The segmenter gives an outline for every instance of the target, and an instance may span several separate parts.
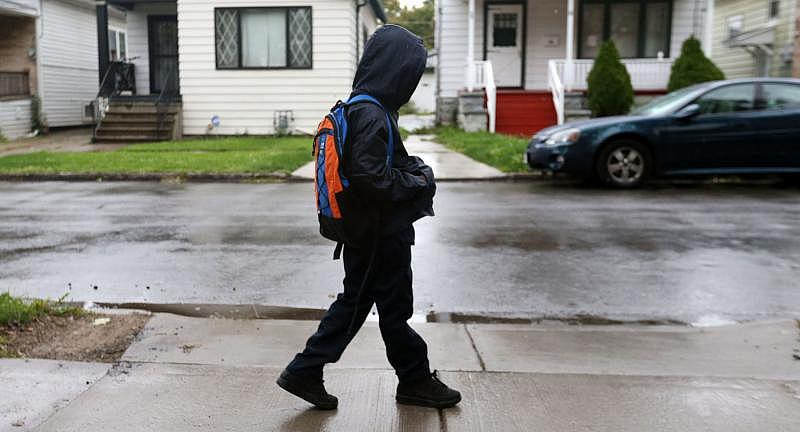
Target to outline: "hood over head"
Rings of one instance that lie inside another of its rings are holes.
[[[366,44],[354,78],[352,96],[360,94],[368,94],[378,99],[388,111],[396,111],[410,100],[423,74],[427,59],[427,51],[424,46],[422,39],[403,27],[395,25],[385,25],[375,31]]]

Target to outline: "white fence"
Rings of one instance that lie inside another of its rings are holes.
[[[569,91],[579,91],[587,89],[587,79],[594,61],[590,59],[573,60],[571,70],[566,70],[567,61],[562,59],[548,61],[548,84],[552,93],[559,124],[564,123],[565,113],[565,93]],[[666,90],[672,66],[672,59],[627,59],[622,61],[625,65],[630,75],[633,88],[637,91],[643,91]]]
[[[635,90],[666,90],[672,66],[672,60],[668,59],[626,59],[621,61],[626,67],[631,77],[632,85]],[[568,75],[565,70],[566,60],[551,60],[555,65],[557,71],[564,85],[567,90],[586,90],[588,76],[594,61],[590,59],[572,60],[572,70],[571,79],[567,82]]]

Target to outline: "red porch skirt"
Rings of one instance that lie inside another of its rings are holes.
[[[550,92],[517,90],[498,90],[496,98],[497,107],[496,120],[496,132],[506,134],[531,136],[542,129],[557,124],[557,116]]]

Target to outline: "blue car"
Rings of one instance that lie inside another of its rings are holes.
[[[735,174],[800,174],[800,80],[759,78],[709,82],[682,89],[656,99],[625,116],[600,118],[566,124],[545,129],[536,134],[529,143],[525,156],[529,167],[573,174],[588,179],[598,179],[609,185],[622,188],[636,187],[651,176]]]

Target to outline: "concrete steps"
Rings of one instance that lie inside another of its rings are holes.
[[[179,135],[179,122],[181,111],[181,103],[174,103],[166,106],[158,107],[154,101],[119,101],[113,100],[110,104],[106,115],[95,132],[94,142],[101,143],[148,142],[169,140],[175,138]],[[164,115],[160,118],[160,110]]]

